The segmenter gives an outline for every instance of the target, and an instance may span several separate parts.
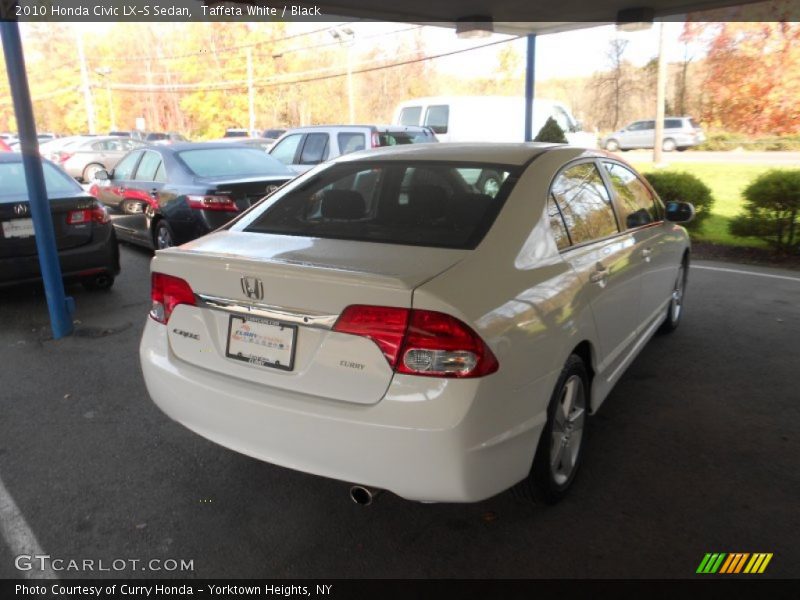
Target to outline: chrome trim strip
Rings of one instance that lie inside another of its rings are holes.
[[[332,315],[316,313],[300,312],[289,309],[264,304],[254,303],[247,304],[237,300],[201,294],[195,294],[198,304],[203,307],[235,314],[256,316],[318,329],[331,329],[340,315]]]

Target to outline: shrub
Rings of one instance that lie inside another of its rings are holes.
[[[567,140],[563,131],[555,120],[551,117],[549,117],[544,125],[534,139],[535,142],[561,143],[566,144]]]
[[[694,175],[683,172],[664,171],[644,174],[646,178],[664,202],[678,201],[689,202],[694,205],[696,213],[695,219],[686,225],[687,229],[698,231],[702,228],[703,221],[709,216],[715,201],[710,188]]]
[[[800,169],[792,170],[771,170],[761,175],[744,190],[745,203],[744,212],[733,219],[729,226],[730,233],[736,236],[753,236],[761,238],[780,252],[800,252]]]

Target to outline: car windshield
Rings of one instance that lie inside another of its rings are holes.
[[[192,173],[200,177],[279,176],[284,175],[293,176],[292,172],[276,159],[258,149],[247,147],[225,147],[223,148],[209,148],[185,150],[178,153],[178,157],[189,169]]]
[[[466,249],[475,248],[491,226],[516,180],[509,166],[468,163],[414,162],[359,162],[335,164],[310,174],[289,187],[254,218],[243,222],[244,231],[373,242]],[[478,192],[477,182],[490,175],[503,183],[495,197]]]
[[[10,202],[17,201],[21,198],[27,199],[28,193],[26,180],[22,162],[1,162],[0,167],[0,202]],[[71,196],[82,192],[81,187],[67,175],[49,163],[42,162],[46,189],[49,198],[55,198]]]

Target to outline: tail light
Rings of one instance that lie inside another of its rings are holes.
[[[67,214],[67,224],[72,225],[93,222],[101,224],[105,224],[109,222],[110,218],[106,207],[96,202],[90,209],[77,210],[71,211]]]
[[[214,195],[186,195],[190,208],[200,210],[235,212],[239,210],[234,200],[228,196]]]
[[[62,151],[57,154],[58,162],[63,164],[65,162],[72,157],[74,153],[71,153]]]
[[[154,271],[151,278],[151,292],[152,306],[149,316],[159,323],[166,324],[175,307],[182,304],[194,306],[196,303],[194,293],[189,284],[183,279]]]
[[[374,148],[380,147],[380,137],[379,133],[375,132],[373,132],[371,136],[371,146]]]
[[[465,378],[479,377],[493,373],[500,367],[497,360],[486,344],[468,325],[449,315],[433,311],[374,306],[352,305],[345,309],[334,326],[334,331],[367,337],[375,342],[380,348],[393,370],[398,373],[427,376]]]

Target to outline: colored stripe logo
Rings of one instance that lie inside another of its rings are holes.
[[[763,574],[767,566],[773,557],[773,553],[706,553],[696,571],[699,574]]]

